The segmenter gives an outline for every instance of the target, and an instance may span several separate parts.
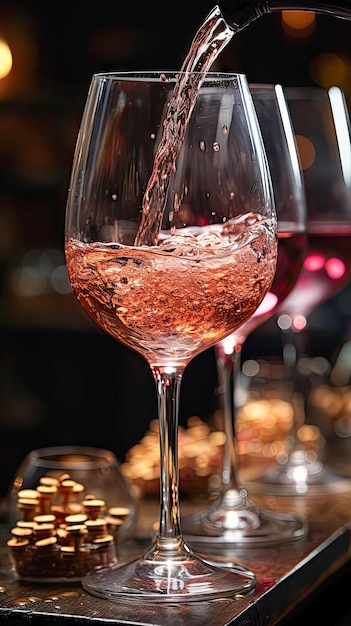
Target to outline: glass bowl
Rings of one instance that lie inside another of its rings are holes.
[[[20,465],[12,481],[9,492],[8,520],[12,529],[8,545],[13,572],[17,578],[47,582],[79,579],[93,568],[117,564],[118,544],[132,536],[136,518],[136,504],[127,481],[121,471],[119,461],[111,451],[92,447],[61,446],[44,448],[31,451]]]

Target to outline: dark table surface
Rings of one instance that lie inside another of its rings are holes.
[[[351,480],[349,489],[312,496],[283,497],[255,495],[256,504],[275,510],[295,511],[306,517],[309,527],[308,535],[302,539],[272,547],[236,549],[228,552],[228,556],[247,566],[255,572],[257,579],[256,590],[245,596],[184,604],[161,605],[124,605],[90,595],[82,589],[80,583],[56,584],[30,583],[16,580],[10,570],[6,545],[9,530],[4,524],[0,536],[0,623],[18,625],[31,623],[64,626],[72,624],[76,626],[106,624],[134,624],[160,626],[190,626],[269,625],[294,626],[303,619],[315,619],[317,607],[329,625],[342,626],[351,623],[348,605],[351,600],[347,579],[351,571],[350,550],[351,526]],[[151,528],[158,515],[158,502],[151,499],[140,502],[139,515],[140,524],[137,530],[136,538],[118,547],[120,561],[142,553],[149,541]],[[186,513],[199,508],[201,504],[187,499],[182,505],[182,510]]]
[[[345,565],[338,570],[335,574],[328,578],[326,582],[320,586],[285,617],[279,622],[279,626],[301,626],[316,623],[321,616],[324,617],[322,623],[332,626],[350,626],[351,620],[350,584],[351,576],[351,563],[349,560]]]

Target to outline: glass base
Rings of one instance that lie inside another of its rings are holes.
[[[317,458],[309,458],[307,454],[302,450],[294,450],[284,463],[277,463],[263,475],[249,482],[251,488],[257,493],[292,496],[299,495],[318,495],[329,492],[351,491],[351,484],[349,479],[345,477],[337,475],[330,470]]]
[[[231,569],[217,567],[196,556],[189,548],[184,547],[181,553],[174,558],[165,551],[162,557],[155,547],[148,556],[137,559],[129,563],[119,565],[104,569],[99,569],[89,572],[82,580],[82,585],[85,590],[94,595],[115,601],[134,602],[149,601],[153,603],[184,602],[235,596],[235,594],[248,592],[255,587],[256,580],[254,573],[243,567],[232,564]]]
[[[207,552],[212,549],[223,548],[227,549],[233,546],[253,546],[257,547],[278,544],[299,539],[306,535],[307,525],[302,519],[291,513],[278,513],[256,507],[248,497],[245,490],[239,491],[232,489],[211,504],[208,508],[193,515],[187,515],[182,518],[182,528],[185,539],[190,546]]]

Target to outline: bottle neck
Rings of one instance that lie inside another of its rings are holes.
[[[323,14],[330,15],[339,18],[351,20],[351,0],[339,0],[335,2],[328,0],[247,0],[220,0],[218,5],[225,21],[233,30],[237,31],[241,30],[263,15],[269,13],[284,11],[312,11],[318,14]]]

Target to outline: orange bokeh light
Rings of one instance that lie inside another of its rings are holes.
[[[7,43],[4,40],[0,39],[0,79],[6,78],[11,71],[13,62],[11,50]]]
[[[300,159],[301,168],[304,170],[308,169],[315,161],[316,153],[313,143],[306,137],[301,135],[296,135],[296,142]]]
[[[293,38],[303,38],[309,36],[314,32],[316,25],[315,13],[312,11],[282,11],[282,28],[286,35]]]
[[[324,88],[328,88],[335,85],[339,86],[346,93],[350,93],[351,77],[351,65],[350,61],[342,56],[332,53],[322,53],[315,56],[311,62],[310,67],[310,75],[314,82]]]
[[[315,13],[312,11],[282,11],[282,21],[291,28],[298,29],[304,29],[308,27],[315,22]]]

